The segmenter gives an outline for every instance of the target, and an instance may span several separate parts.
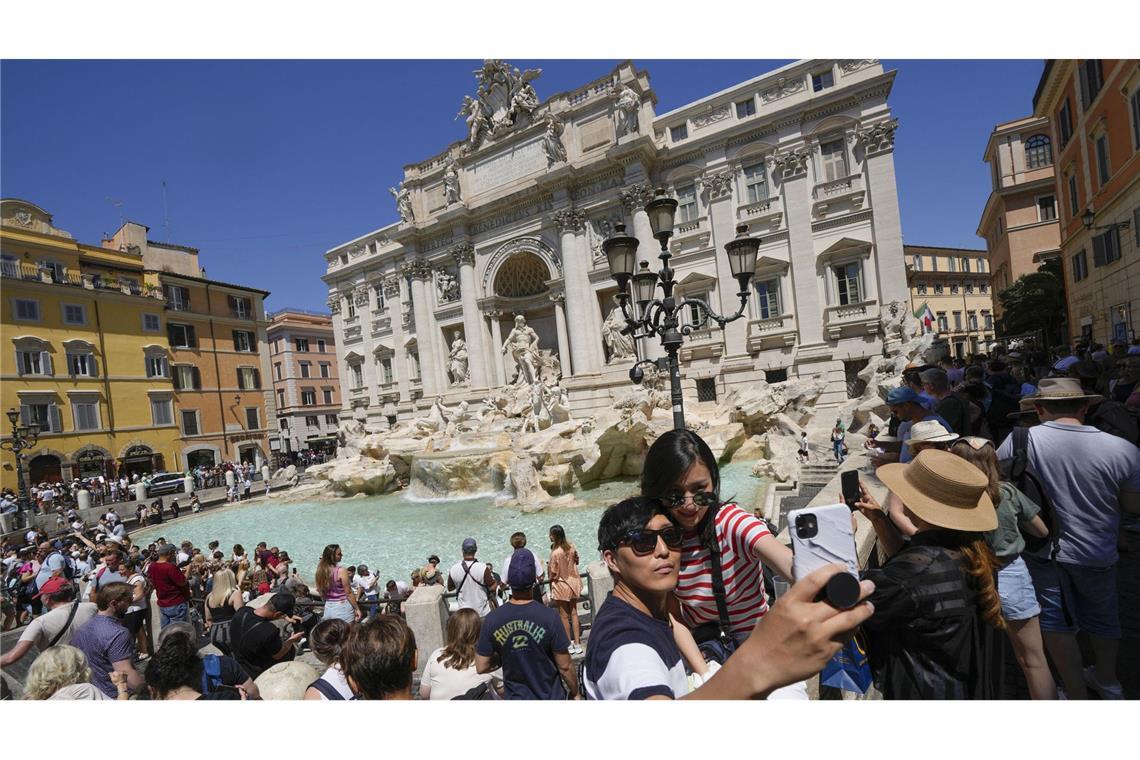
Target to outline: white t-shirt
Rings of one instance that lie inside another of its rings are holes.
[[[443,652],[442,647],[433,651],[428,659],[420,683],[430,684],[429,700],[449,700],[466,692],[484,682],[490,682],[494,675],[493,673],[479,674],[473,661],[468,668],[462,670],[446,667],[439,662]]]
[[[352,585],[354,589],[358,589],[361,594],[368,594],[375,591],[377,583],[377,577],[374,573],[364,576],[358,574],[353,578]],[[398,581],[396,586],[399,586]]]
[[[354,699],[354,695],[347,681],[346,677],[337,665],[332,665],[325,670],[320,679],[330,685],[346,700],[350,700]],[[321,693],[320,700],[329,701],[328,697]]]
[[[46,650],[53,638],[62,630],[70,615],[73,603],[67,603],[59,606],[32,621],[20,637],[19,641],[32,641],[40,651]],[[74,632],[82,625],[94,617],[98,610],[97,605],[89,602],[81,602],[69,627],[56,643],[57,646],[70,644]]]
[[[469,561],[463,560],[451,568],[449,577],[458,592],[458,609],[473,609],[482,617],[486,617],[491,611],[488,595],[487,587],[482,584],[486,573],[486,565],[476,560]],[[469,573],[465,571],[465,567],[469,568]]]
[[[133,602],[127,609],[128,614],[133,612],[148,609],[148,599],[146,594],[137,602]],[[129,577],[128,583],[133,586],[137,586],[141,585],[145,587],[146,579],[141,573],[135,573]]]

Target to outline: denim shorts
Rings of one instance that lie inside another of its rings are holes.
[[[322,619],[326,620],[335,618],[343,620],[348,623],[353,623],[355,619],[354,611],[350,602],[347,599],[335,601],[326,601],[324,605],[324,611]]]
[[[1030,574],[1024,561],[1019,557],[998,571],[998,587],[1003,617],[1010,621],[1028,620],[1040,614],[1041,610]]]
[[[1025,556],[1042,609],[1040,620],[1042,631],[1049,632],[1072,633],[1081,630],[1089,634],[1109,638],[1121,638],[1117,592],[1117,566],[1097,567],[1039,560]]]

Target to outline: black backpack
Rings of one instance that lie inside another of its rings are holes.
[[[1050,533],[1044,539],[1022,532],[1028,553],[1036,553],[1051,545],[1050,557],[1054,559],[1059,549],[1059,541],[1055,511],[1040,481],[1028,470],[1028,456],[1029,428],[1017,426],[1010,433],[1013,457],[999,462],[1003,480],[1009,482],[1036,504],[1040,509],[1040,516]]]

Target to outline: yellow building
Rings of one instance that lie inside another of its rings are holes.
[[[991,270],[987,250],[913,245],[903,245],[912,310],[923,324],[925,332],[934,332],[947,341],[947,346],[953,356],[963,358],[968,354],[987,352],[987,346],[994,338],[993,298],[990,289]]]
[[[37,445],[24,452],[28,483],[125,472],[152,472],[178,467],[181,435],[176,418],[163,294],[155,272],[145,272],[141,251],[129,245],[117,250],[78,243],[70,234],[53,226],[52,216],[34,204],[14,198],[0,201],[1,298],[0,402],[3,410],[19,409],[23,422],[38,422],[42,428]],[[15,461],[10,451],[4,451],[0,466],[3,487],[17,488]]]

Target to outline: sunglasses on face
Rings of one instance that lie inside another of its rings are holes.
[[[688,495],[679,491],[675,491],[664,495],[660,499],[661,503],[666,507],[671,509],[679,507],[686,502]],[[716,495],[710,491],[705,491],[692,494],[691,498],[694,505],[699,507],[710,506],[716,502]]]
[[[659,530],[645,529],[637,529],[629,531],[619,541],[619,545],[628,545],[637,556],[645,556],[653,553],[657,549],[658,536],[662,539],[670,550],[678,550],[682,547],[683,537],[681,529],[675,526],[670,526]]]

